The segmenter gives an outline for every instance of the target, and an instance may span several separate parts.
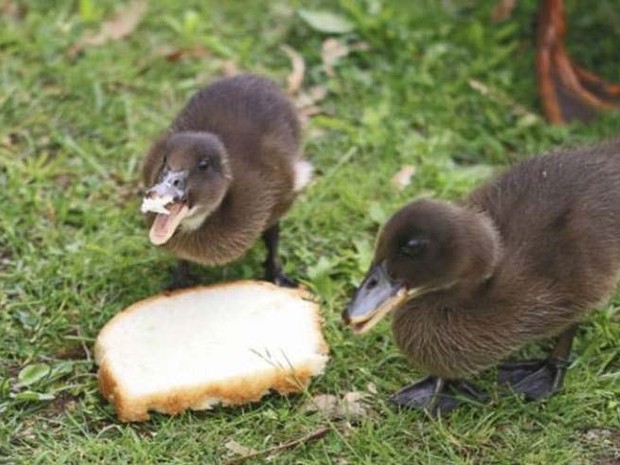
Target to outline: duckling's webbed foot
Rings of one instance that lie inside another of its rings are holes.
[[[562,387],[568,364],[568,359],[573,338],[578,326],[573,326],[561,334],[549,357],[544,360],[530,360],[514,362],[506,362],[499,365],[498,382],[509,385],[512,390],[522,394],[529,400],[534,400],[546,397],[553,394]]]
[[[499,369],[498,382],[504,384],[508,384],[513,391],[523,394],[527,400],[535,400],[549,396],[554,393],[562,387],[567,365],[565,360],[549,358],[545,360],[529,360],[525,361],[504,363],[500,365]]]
[[[426,410],[433,415],[446,414],[455,408],[461,403],[459,398],[468,398],[480,402],[486,400],[486,394],[478,388],[468,382],[460,380],[447,380],[443,378],[430,376],[416,383],[406,387],[390,397],[389,401],[403,408],[413,409],[414,408]]]
[[[283,287],[297,287],[298,283],[283,272],[281,263],[277,256],[277,250],[279,242],[279,223],[277,223],[263,233],[263,237],[267,250],[267,258],[264,264],[265,270],[265,280],[272,282],[277,285]]]

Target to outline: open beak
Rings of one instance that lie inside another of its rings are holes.
[[[410,297],[404,284],[390,279],[384,262],[370,269],[347,308],[343,313],[343,320],[358,334],[367,332],[392,310]]]
[[[188,174],[186,170],[176,171],[168,169],[164,169],[160,176],[160,181],[145,192],[147,197],[171,197],[174,202],[179,202],[185,199],[186,195],[185,189]]]
[[[186,188],[187,171],[174,171],[166,169],[162,174],[159,182],[148,190],[143,200],[142,209],[143,212],[154,212],[155,216],[149,232],[149,239],[155,245],[161,245],[167,242],[172,236],[182,221],[187,215],[189,211]]]

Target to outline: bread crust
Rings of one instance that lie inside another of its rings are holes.
[[[296,289],[282,288],[267,282],[246,280],[165,292],[135,303],[113,317],[100,332],[95,345],[95,360],[99,367],[98,378],[100,391],[104,397],[114,405],[120,421],[126,422],[145,421],[149,419],[149,410],[172,415],[176,415],[188,409],[199,410],[209,409],[214,405],[220,403],[224,405],[239,405],[260,400],[263,396],[271,391],[284,395],[301,391],[307,387],[312,376],[322,373],[328,358],[329,348],[322,334],[323,319],[320,314],[320,308],[313,295],[305,289]],[[106,333],[110,331],[128,315],[161,298],[202,291],[243,286],[247,285],[264,287],[280,292],[286,292],[312,303],[316,334],[318,338],[316,350],[317,359],[285,368],[273,366],[247,376],[238,376],[227,379],[206,382],[192,387],[177,387],[149,395],[133,396],[124,390],[110,363],[105,358],[106,350],[102,342]]]

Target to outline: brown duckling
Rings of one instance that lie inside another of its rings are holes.
[[[268,252],[265,269],[267,279],[283,285],[293,285],[292,281],[284,275],[277,254],[280,220],[311,177],[312,165],[303,158],[300,143],[300,125],[295,109],[274,82],[251,74],[218,80],[193,96],[168,129],[150,148],[143,167],[143,180],[149,188],[143,204],[143,212],[148,211],[149,236],[152,243],[165,248],[180,259],[207,265],[221,265],[240,258],[262,234]]]
[[[592,309],[606,301],[613,294],[620,269],[620,140],[607,145],[558,152],[520,162],[496,179],[476,190],[460,205],[432,200],[414,200],[392,216],[381,232],[371,267],[342,317],[358,334],[367,331],[389,312],[393,311],[392,330],[398,347],[415,367],[431,375],[427,378],[400,391],[391,398],[399,406],[424,408],[436,413],[448,411],[457,405],[454,392],[482,400],[482,393],[465,380],[497,364],[528,343],[552,336],[560,337],[547,359],[500,364],[499,379],[530,399],[537,399],[553,393],[562,386],[572,340],[578,324]]]

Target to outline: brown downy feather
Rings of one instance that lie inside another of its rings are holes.
[[[466,377],[492,366],[526,344],[540,339],[558,334],[585,317],[589,311],[609,298],[614,291],[620,270],[620,142],[615,142],[600,146],[559,152],[521,162],[493,181],[474,191],[459,209],[461,217],[446,227],[445,234],[459,239],[447,241],[457,262],[449,268],[468,270],[453,287],[424,295],[406,302],[395,310],[392,327],[397,345],[414,365],[431,374],[450,379]],[[497,250],[486,257],[491,273],[478,266],[468,268],[459,263],[472,255],[463,251],[478,250]],[[402,225],[389,222],[377,250],[387,247],[381,242]],[[485,231],[484,222],[493,225],[494,232]],[[384,253],[375,260],[384,259]]]
[[[169,139],[176,134],[192,132],[216,135],[226,150],[222,160],[230,171],[231,182],[220,204],[196,230],[189,230],[181,225],[173,236],[163,246],[180,258],[208,265],[227,263],[242,256],[269,226],[273,226],[289,208],[296,197],[294,165],[302,160],[299,123],[295,110],[275,84],[265,78],[249,75],[244,75],[218,81],[194,95],[172,124],[169,130],[155,142],[147,155],[143,169],[143,178],[146,185],[151,186],[160,178]],[[148,216],[149,227],[153,223],[154,214]]]

